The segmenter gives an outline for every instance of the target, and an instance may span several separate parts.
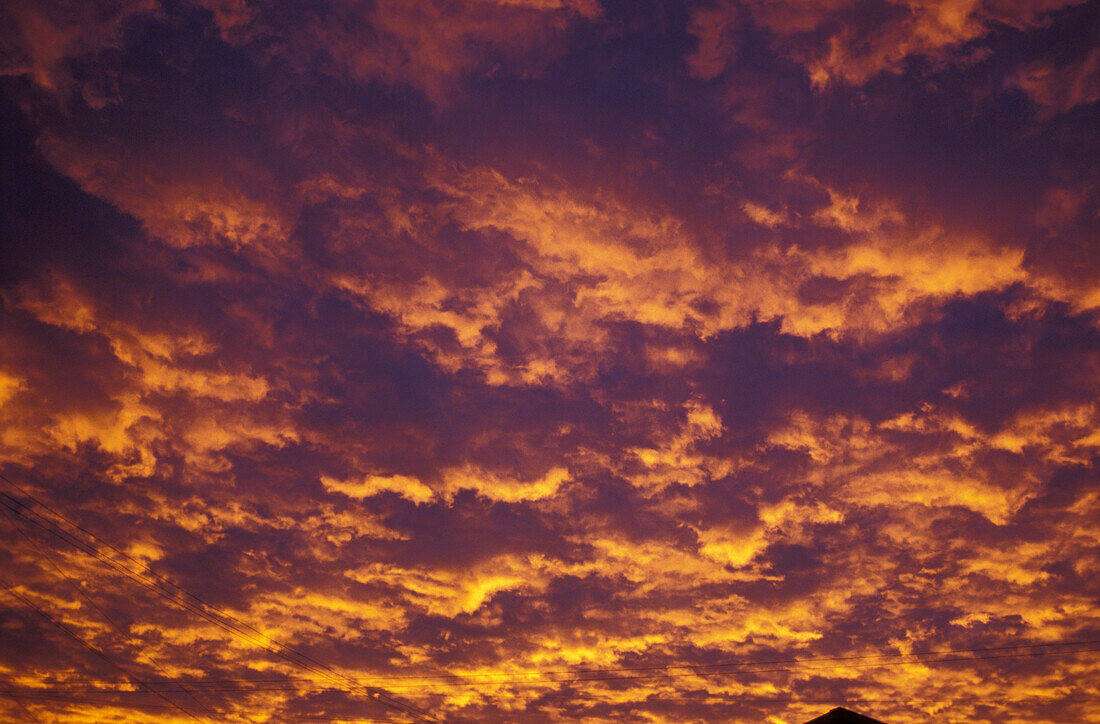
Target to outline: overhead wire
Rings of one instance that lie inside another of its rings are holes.
[[[0,503],[10,513],[43,529],[87,554],[93,556],[140,585],[211,623],[301,668],[346,685],[351,680],[312,658],[273,639],[249,624],[152,571],[143,563],[79,525],[1,474],[0,479],[42,508],[94,541],[83,541],[45,517],[36,513],[22,501],[6,493],[0,492]],[[405,702],[400,702],[376,687],[364,692],[374,700],[403,713],[432,720],[430,714]],[[138,572],[105,554],[96,544],[96,542],[141,568]],[[49,524],[44,526],[37,520],[24,517],[27,512]]]
[[[36,552],[42,559],[50,564],[54,569],[85,602],[99,614],[118,634],[124,638],[128,635],[113,617],[106,613],[84,589],[76,583],[52,557],[19,527],[19,522],[13,522],[14,529]],[[185,682],[169,677],[167,673],[156,661],[151,655],[147,655],[149,661],[152,666],[165,676],[168,682],[177,686],[179,691],[185,694],[202,709],[208,714],[216,717],[217,713],[207,705],[196,698],[193,691],[186,686]],[[153,687],[157,682],[140,680],[128,673],[129,682],[146,687]]]
[[[633,706],[680,705],[704,704],[709,707],[766,704],[790,706],[817,704],[842,704],[850,707],[857,706],[889,705],[911,707],[948,704],[952,706],[989,703],[986,698],[962,698],[958,697],[918,698],[894,697],[887,698],[799,696],[778,697],[706,694],[698,696],[669,696],[658,693],[652,693],[643,700],[630,702]],[[20,693],[21,697],[46,703],[98,706],[110,705],[122,708],[137,708],[122,702],[52,693]],[[403,720],[338,715],[284,714],[297,721],[381,722],[399,724]],[[1100,696],[1067,695],[1051,697],[1038,701],[1033,696],[1019,701],[1033,706],[1100,703]],[[597,698],[586,692],[546,694],[534,700],[535,705],[555,699],[578,702]],[[167,705],[142,703],[140,709],[169,709]],[[584,702],[584,709],[603,702]],[[0,690],[1,695],[12,696],[8,691]],[[124,692],[132,694],[140,694],[145,692]]]
[[[12,701],[22,710],[29,720],[37,723],[42,724],[41,720],[24,704],[18,696],[6,691],[4,695]]]
[[[945,658],[835,664],[820,666],[788,666],[768,668],[742,668],[726,671],[691,671],[618,676],[589,676],[540,680],[532,679],[515,679],[503,681],[441,682],[415,684],[389,685],[389,689],[418,688],[467,688],[473,686],[541,686],[600,682],[645,681],[686,678],[690,677],[703,678],[770,673],[792,673],[860,668],[893,668],[906,666],[1065,655],[1100,652],[1100,647],[1069,650],[1004,653],[980,656],[958,656]],[[315,681],[288,681],[270,680],[270,683],[245,680],[235,680],[240,686],[226,685],[224,681],[217,684],[190,679],[189,685],[200,687],[198,691],[209,692],[294,691],[345,691],[340,687],[334,687]],[[68,691],[111,691],[101,686],[88,686],[86,681],[83,689],[69,685],[64,689]],[[692,665],[682,665],[670,668],[693,669]],[[743,663],[738,666],[758,666],[759,664]],[[805,664],[814,661],[802,659]],[[246,685],[259,682],[258,686]],[[319,685],[311,688],[310,683]]]
[[[716,663],[695,663],[683,661],[637,666],[493,672],[473,672],[461,674],[417,674],[383,675],[367,677],[348,677],[360,682],[386,682],[406,680],[430,681],[437,679],[460,679],[465,680],[483,677],[530,677],[560,675],[566,676],[592,673],[596,674],[620,672],[664,670],[681,668],[702,669],[824,662],[935,656],[982,652],[993,652],[1026,649],[1040,649],[1056,647],[1100,645],[1100,639],[1086,639],[1036,643],[1021,643],[988,647],[953,648],[896,653],[868,654],[740,661],[728,661]],[[230,683],[313,682],[317,679],[292,677],[284,677],[265,679],[247,678],[229,678],[225,679],[176,677],[186,683]],[[88,680],[84,683],[112,683],[104,680]],[[492,681],[485,681],[481,683],[499,683]]]
[[[123,667],[62,623],[51,616],[34,602],[22,595],[5,581],[0,579],[0,587],[32,609],[50,623],[61,630],[91,652],[117,670],[125,676],[130,677],[129,673]],[[173,701],[163,694],[155,689],[150,688],[148,691],[194,720],[201,723],[202,719],[177,702]]]
[[[412,674],[353,677],[360,682],[387,682],[407,680],[430,681],[437,679],[458,679],[465,680],[486,677],[513,677],[566,676],[641,671],[662,671],[681,668],[694,670],[736,667],[865,660],[941,656],[969,653],[1001,652],[1023,649],[1049,649],[1054,647],[1085,646],[1100,646],[1100,638],[1036,643],[1020,643],[997,646],[938,649],[898,653],[866,654],[739,661],[728,661],[717,663],[696,663],[681,661],[639,666],[561,669],[557,670],[492,672],[474,672],[463,674]],[[288,677],[265,679],[243,678],[221,679],[179,679],[188,683],[248,683],[315,682],[317,679]],[[102,680],[85,683],[111,683]],[[502,683],[482,680],[476,683]],[[1028,652],[1021,652],[1019,656],[1028,656]]]
[[[795,696],[785,697],[773,696],[769,697],[755,696],[730,695],[725,698],[728,703],[780,703],[784,704],[819,703],[846,703],[850,705],[865,704],[940,704],[945,702],[960,703],[987,703],[989,699],[981,698],[970,699],[955,697],[921,698],[904,698],[892,697],[888,698],[822,697],[801,697]],[[706,694],[695,697],[677,696],[669,696],[653,692],[650,696],[662,703],[696,703],[715,700],[723,697],[719,694]],[[1062,703],[1087,703],[1100,702],[1100,696],[1052,696],[1046,701]],[[585,691],[566,694],[547,694],[538,700],[558,698],[573,700],[595,697]],[[1036,698],[1032,697],[1025,700],[1035,702]]]
[[[307,656],[276,642],[274,647],[238,628],[223,621],[201,608],[150,582],[147,578],[101,553],[97,548],[80,545],[81,541],[65,536],[65,530],[42,525],[38,520],[23,518],[29,522],[51,533],[86,553],[100,560],[121,573],[137,584],[161,596],[220,628],[281,658],[289,663],[340,684],[345,690],[352,689],[354,693],[363,687],[356,684],[348,685],[339,675],[310,664],[299,661],[294,654],[311,661]],[[432,720],[410,705],[399,701],[375,688],[369,686],[366,691],[372,700],[418,718]],[[12,507],[3,497],[12,498],[0,492],[0,505],[12,512]]]
[[[340,684],[341,688],[359,691],[375,701],[409,716],[428,721],[436,721],[429,712],[393,697],[379,687],[365,687],[321,662],[278,641],[230,613],[206,601],[199,596],[150,570],[145,564],[76,523],[0,473],[0,480],[16,490],[26,499],[91,540],[83,540],[54,521],[38,513],[24,501],[8,493],[0,492],[0,506],[13,516],[31,523],[81,551],[99,560],[137,584],[251,644],[263,649],[297,667]],[[105,547],[120,558],[139,566],[138,571],[102,551]]]
[[[697,702],[727,697],[730,701],[764,703],[853,703],[941,703],[947,700],[960,703],[971,701],[986,702],[986,698],[967,699],[963,697],[911,698],[877,698],[851,697],[751,696],[702,693],[698,696],[668,696],[654,691],[650,696],[659,698],[663,702]],[[75,703],[100,704],[113,702],[61,692],[15,689],[0,689],[0,695],[19,698],[53,700]],[[1044,700],[1052,702],[1078,702],[1083,703],[1100,702],[1100,695],[1051,695]],[[586,692],[548,693],[540,698],[584,698],[593,696]],[[105,691],[104,694],[121,695],[148,695],[143,691]],[[147,703],[143,707],[170,709],[170,705]],[[372,721],[398,721],[386,719],[368,719]],[[1030,697],[1028,701],[1035,701],[1037,697]]]
[[[122,708],[136,708],[129,705],[99,699],[72,697],[47,693],[38,694],[34,693],[23,694],[19,693],[19,697],[63,704],[97,705],[101,706],[107,704],[118,706]],[[298,714],[291,715],[294,720],[310,720],[352,722],[359,722],[376,724],[408,724],[407,720],[401,720],[386,718],[351,716],[333,716]],[[165,704],[143,703],[139,708],[153,710],[167,710],[173,708]],[[147,692],[126,692],[124,693],[141,694]],[[3,695],[12,696],[6,692],[0,690]]]
[[[49,532],[113,568],[132,580],[204,619],[324,679],[291,677],[275,679],[216,679],[194,678],[149,682],[158,686],[175,683],[194,687],[201,692],[320,691],[377,692],[376,683],[412,680],[414,684],[386,683],[386,689],[440,689],[477,686],[535,686],[583,684],[587,683],[743,675],[862,668],[886,668],[915,665],[1076,654],[1097,652],[1100,648],[1079,648],[1100,644],[1100,639],[931,650],[906,653],[874,654],[711,663],[672,662],[657,665],[517,672],[475,672],[468,674],[413,674],[367,677],[354,677],[342,674],[268,637],[257,629],[148,569],[144,564],[83,528],[0,474],[0,478],[36,504],[91,539],[92,543],[83,541],[48,518],[37,513],[16,497],[0,492],[0,503],[8,512]],[[140,566],[142,570],[136,571],[105,554],[94,542],[99,542],[119,556]],[[396,708],[408,715],[423,716],[418,711],[407,711],[403,701]],[[618,676],[609,674],[646,671],[659,673]],[[298,661],[289,652],[299,655],[304,661]],[[823,666],[813,664],[844,661]],[[166,585],[181,593],[166,590]],[[101,680],[87,683],[112,683]],[[28,512],[39,520],[26,517]]]

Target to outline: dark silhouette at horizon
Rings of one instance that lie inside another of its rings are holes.
[[[837,707],[823,715],[808,721],[804,724],[887,724],[880,720],[869,717],[850,710],[843,707]]]

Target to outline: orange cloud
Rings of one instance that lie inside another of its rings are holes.
[[[1056,66],[1050,61],[1041,61],[1027,65],[1012,78],[1011,82],[1023,91],[1035,103],[1041,106],[1046,114],[1052,116],[1068,112],[1077,106],[1093,103],[1100,99],[1100,49],[1093,49],[1086,55],[1064,66]]]
[[[406,498],[415,503],[429,502],[435,495],[434,491],[415,478],[401,475],[375,475],[365,477],[360,480],[347,480],[343,481],[325,476],[321,476],[321,483],[326,490],[339,493],[350,497],[360,499],[386,492],[393,492]]]
[[[1078,4],[1075,0],[1054,0],[1036,3],[998,2],[976,2],[972,0],[918,0],[888,4],[887,11],[873,17],[861,13],[858,4],[849,0],[825,0],[811,3],[769,2],[750,2],[748,10],[756,21],[777,35],[780,45],[802,64],[815,87],[823,89],[834,83],[861,85],[881,73],[901,74],[908,63],[918,58],[942,65],[966,63],[969,55],[963,46],[988,36],[1001,24],[1025,30],[1041,25],[1058,10]]]
[[[679,8],[546,0],[405,3],[334,0],[278,7],[248,0],[197,0],[186,4],[3,9],[5,157],[0,262],[0,472],[149,569],[264,632],[243,637],[171,602],[28,522],[35,507],[7,516],[0,562],[15,590],[144,680],[194,677],[197,701],[223,720],[395,717],[372,698],[268,651],[266,635],[449,720],[807,721],[825,698],[873,702],[883,720],[1086,721],[1097,665],[1089,653],[936,663],[919,651],[1086,639],[1099,622],[1097,489],[1100,290],[1087,253],[1095,184],[1080,109],[1091,101],[1092,49],[1065,63],[1034,56],[1080,15],[1063,2],[691,3]],[[148,721],[186,715],[119,678],[10,596],[0,672],[35,695],[95,697],[92,703],[25,697],[38,719]],[[1038,116],[995,94],[1004,67],[1040,108]],[[215,680],[273,680],[251,692],[214,686]],[[566,674],[589,667],[618,669],[599,681]],[[738,668],[729,662],[790,660],[806,664]],[[29,715],[0,699],[0,720]]]

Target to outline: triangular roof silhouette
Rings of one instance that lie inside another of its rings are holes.
[[[805,724],[886,724],[878,720],[862,715],[842,707],[837,707],[823,715],[806,722]]]

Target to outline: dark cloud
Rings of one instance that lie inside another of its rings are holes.
[[[398,716],[387,707],[271,652],[274,640],[450,721],[807,719],[843,702],[888,721],[919,721],[948,712],[968,721],[1083,719],[1095,669],[1092,653],[921,663],[903,653],[1096,639],[1098,378],[1096,223],[1094,3],[654,3],[523,0],[421,3],[196,1],[5,7],[0,87],[3,127],[0,276],[0,461],[5,475],[119,549],[97,560],[23,517],[5,516],[1,663],[24,695],[3,717],[144,719],[212,708],[216,719]],[[110,566],[105,557],[157,573],[265,633],[245,636],[179,607]],[[33,611],[35,605],[136,676],[196,678],[193,695],[81,690],[121,672]],[[216,679],[275,680],[268,689],[207,691]],[[805,664],[733,672],[718,663],[808,660]],[[577,671],[611,669],[628,678],[579,682]]]

